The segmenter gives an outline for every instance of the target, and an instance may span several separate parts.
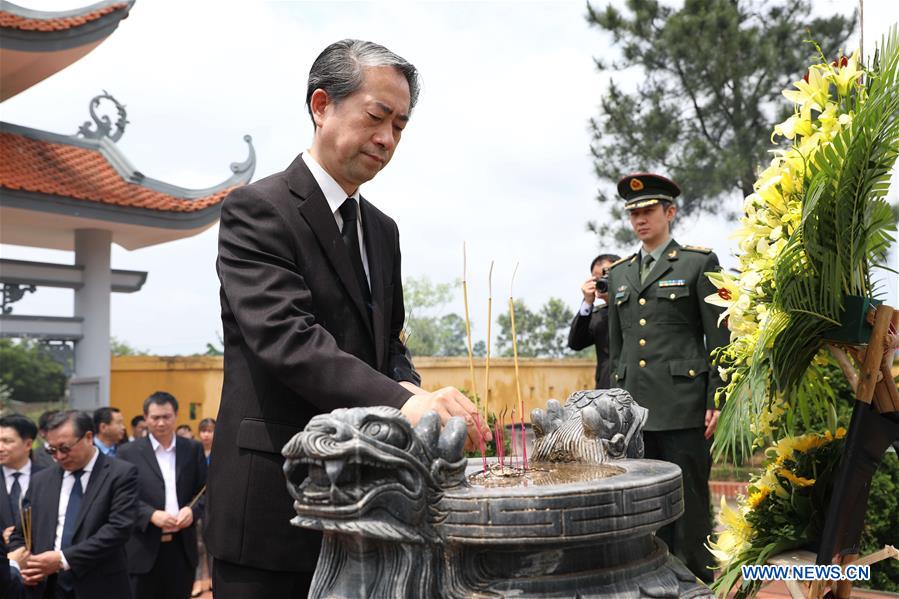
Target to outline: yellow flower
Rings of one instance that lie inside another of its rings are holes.
[[[740,540],[748,540],[752,538],[754,531],[751,525],[740,512],[730,507],[722,495],[719,513],[720,520],[724,526]]]
[[[716,559],[721,567],[724,567],[740,554],[744,548],[748,547],[748,543],[729,530],[723,530],[713,542],[708,536],[706,546]]]
[[[777,473],[780,476],[790,481],[794,486],[803,487],[807,487],[815,484],[815,480],[802,477],[795,475],[791,470],[784,468],[780,468]]]
[[[800,109],[805,108],[821,111],[828,96],[830,81],[823,76],[821,72],[825,65],[814,65],[808,71],[807,78],[794,82],[794,86],[799,91],[791,90],[784,90],[782,94],[795,104],[800,105]]]
[[[859,78],[862,75],[863,71],[859,69],[859,51],[858,48],[846,62],[845,66],[832,68],[828,75],[828,79],[832,80],[836,86],[838,93],[842,96],[847,95],[849,89]]]
[[[756,492],[751,493],[747,500],[747,505],[752,509],[756,509],[769,494],[768,489],[761,489]]]

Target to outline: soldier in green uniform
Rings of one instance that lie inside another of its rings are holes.
[[[722,310],[703,301],[717,290],[703,273],[720,270],[718,259],[709,248],[679,245],[670,235],[670,224],[676,213],[675,199],[681,192],[676,184],[663,176],[642,173],[625,176],[618,183],[618,193],[624,200],[631,224],[642,245],[638,251],[611,265],[609,277],[610,301],[609,314],[611,386],[624,388],[650,413],[644,429],[645,457],[677,463],[683,474],[685,513],[680,519],[660,530],[658,535],[695,575],[707,583],[713,579],[711,555],[703,545],[711,531],[710,502],[708,480],[711,463],[709,447],[718,419],[713,393],[723,383],[709,360],[710,350],[728,343],[728,331],[717,323]]]

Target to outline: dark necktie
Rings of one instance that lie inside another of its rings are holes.
[[[60,549],[64,549],[71,546],[75,530],[75,527],[83,497],[83,492],[81,482],[81,477],[85,470],[78,470],[72,472],[74,479],[74,484],[70,494],[68,504],[66,510],[65,517],[61,539]]]
[[[652,255],[648,254],[643,256],[642,261],[641,283],[646,280],[651,270],[654,259]]]
[[[11,514],[13,514],[16,525],[19,525],[20,521],[19,502],[21,495],[21,486],[18,478],[23,474],[20,472],[14,472],[12,475],[14,479],[8,498],[11,511]]]
[[[353,198],[347,198],[339,208],[343,223],[341,234],[349,252],[352,265],[366,304],[371,311],[371,295],[369,286],[362,262],[357,229],[358,214],[357,201]]]

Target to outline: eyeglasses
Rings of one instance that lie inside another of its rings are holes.
[[[63,445],[59,447],[54,447],[48,444],[45,444],[44,449],[49,455],[54,456],[58,453],[63,455],[67,455],[73,449],[75,445],[83,439],[86,433],[85,433],[69,446]]]

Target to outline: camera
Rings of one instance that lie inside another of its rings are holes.
[[[596,286],[596,293],[608,293],[609,289],[609,283],[608,276],[604,276],[602,277],[598,277],[594,279]]]

